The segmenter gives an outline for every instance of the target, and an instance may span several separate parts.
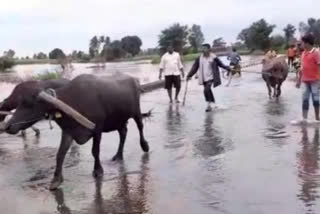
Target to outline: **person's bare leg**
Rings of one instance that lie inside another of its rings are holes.
[[[172,97],[172,89],[167,89],[169,98],[170,99],[170,103],[172,103],[173,102]]]
[[[179,98],[179,94],[181,89],[179,86],[177,89],[176,87],[175,101],[178,103],[180,103]]]

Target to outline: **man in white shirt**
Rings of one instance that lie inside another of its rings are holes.
[[[167,89],[169,98],[171,103],[173,102],[172,97],[172,87],[174,86],[176,89],[175,99],[176,103],[179,103],[179,98],[178,98],[181,87],[181,80],[180,76],[181,74],[183,78],[184,76],[184,72],[183,67],[179,53],[175,52],[172,46],[169,46],[168,49],[167,53],[163,55],[161,59],[160,66],[159,78],[161,81],[162,77],[162,73],[164,73],[165,77],[165,89]]]

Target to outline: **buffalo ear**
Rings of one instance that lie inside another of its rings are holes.
[[[50,88],[49,88],[45,90],[46,93],[54,97],[56,97],[56,91],[54,89]]]

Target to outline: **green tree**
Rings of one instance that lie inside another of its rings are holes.
[[[188,39],[191,46],[193,50],[193,52],[198,52],[205,39],[201,29],[201,26],[199,25],[193,24],[190,30]]]
[[[4,56],[8,57],[9,58],[13,58],[15,55],[15,51],[11,49],[9,49],[9,50],[4,52]]]
[[[181,52],[185,47],[188,42],[188,26],[186,25],[181,25],[178,23],[177,23],[163,30],[159,36],[159,41],[158,41],[161,52],[165,52],[168,47],[168,46],[172,45],[173,47],[176,51]]]
[[[299,30],[301,35],[305,35],[306,33],[310,33],[314,35],[316,39],[316,44],[319,45],[320,45],[320,19],[310,18],[309,18],[307,22],[307,24],[303,22],[302,21],[299,25]]]
[[[106,36],[105,38],[104,45],[105,45],[109,46],[111,42],[111,40],[109,36]]]
[[[133,56],[134,56],[140,53],[141,49],[142,43],[141,39],[137,36],[127,36],[121,39],[122,49],[128,53],[129,53]]]
[[[79,57],[77,57],[78,55],[78,51],[77,50],[73,50],[71,54],[72,59],[75,60]]]
[[[47,59],[48,57],[45,53],[41,52],[40,51],[37,55],[37,59]]]
[[[271,47],[272,47],[276,50],[278,51],[282,49],[286,45],[286,41],[287,41],[285,37],[281,35],[274,35],[276,36],[272,36],[271,39]]]
[[[121,58],[125,56],[126,54],[127,53],[123,50],[121,41],[117,40],[116,40],[112,42],[108,45],[105,45],[103,50],[101,54],[102,58],[103,56],[105,60],[110,61],[108,60],[113,60]]]
[[[66,56],[62,50],[58,48],[56,48],[49,53],[49,58],[52,59],[64,59]]]
[[[100,42],[97,36],[95,36],[90,40],[89,49],[89,53],[92,59],[93,58],[99,53],[100,43]]]
[[[258,21],[253,23],[250,27],[243,30],[242,30],[238,36],[239,39],[245,43],[248,48],[253,50],[256,49],[265,50],[269,48],[271,43],[271,38],[270,36],[273,31],[275,27],[275,25],[271,25],[267,23],[264,19],[262,19]]]
[[[285,34],[285,37],[287,44],[291,41],[289,40],[292,40],[294,37],[296,30],[295,26],[294,26],[290,24],[288,24],[283,30]]]
[[[105,37],[104,36],[100,36],[99,39],[99,43],[102,44],[105,42]]]

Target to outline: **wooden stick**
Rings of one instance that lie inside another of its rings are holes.
[[[185,106],[186,98],[188,89],[188,85],[189,81],[187,79],[186,84],[185,91],[183,101],[183,106]]]
[[[0,115],[13,115],[13,113],[9,111],[0,111]]]

